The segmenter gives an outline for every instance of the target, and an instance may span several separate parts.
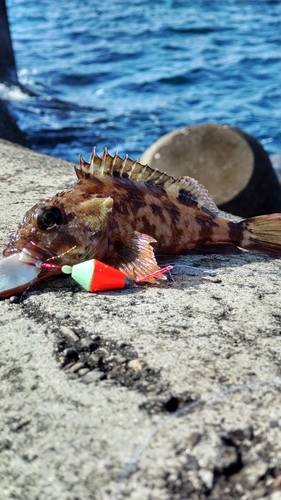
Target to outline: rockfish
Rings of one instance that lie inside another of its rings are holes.
[[[72,265],[94,258],[122,271],[130,278],[137,279],[152,273],[159,269],[154,254],[185,254],[196,248],[223,243],[234,245],[248,250],[281,255],[281,214],[276,214],[254,217],[238,222],[228,221],[221,217],[218,209],[207,190],[195,180],[187,177],[175,179],[167,174],[131,160],[127,157],[123,160],[117,154],[113,157],[105,150],[103,156],[99,157],[94,150],[89,164],[81,158],[79,167],[74,167],[79,182],[72,188],[59,193],[44,202],[34,205],[25,215],[3,253],[9,259],[3,259],[0,264],[0,298],[25,289],[29,283],[46,276],[47,271],[40,268],[39,262],[48,262],[54,265]],[[21,269],[32,269],[25,263],[37,266],[38,270],[29,273],[20,281],[14,275],[26,272]],[[12,278],[7,277],[11,272],[11,267],[16,267]]]

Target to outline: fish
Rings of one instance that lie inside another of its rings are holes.
[[[212,247],[217,251],[218,246],[227,244],[250,251],[281,255],[281,214],[262,215],[234,222],[224,218],[206,188],[190,177],[175,178],[159,170],[132,160],[127,156],[122,159],[117,153],[111,157],[106,148],[100,157],[94,149],[89,162],[80,157],[79,165],[74,167],[77,178],[76,184],[71,188],[58,193],[44,202],[36,203],[24,216],[3,252],[4,259],[0,263],[0,298],[23,290],[40,279],[59,272],[59,266],[72,265],[91,259],[96,259],[123,272],[127,277],[136,280],[159,270],[156,255],[181,255],[204,248]],[[8,257],[17,270],[21,262],[18,281],[14,276],[2,278],[12,266],[4,264]],[[49,263],[49,268],[40,268],[40,263]],[[157,279],[166,279],[160,272]],[[31,271],[29,266],[35,266],[37,271]]]

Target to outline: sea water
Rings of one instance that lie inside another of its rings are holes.
[[[158,138],[176,128],[203,123],[224,123],[238,127],[257,138],[270,154],[281,154],[280,126],[281,116],[280,2],[271,0],[199,0],[195,1],[183,0],[7,0],[7,6],[19,80],[34,95],[29,95],[16,88],[11,89],[1,86],[0,97],[7,99],[21,129],[26,132],[35,150],[76,162],[80,153],[88,160],[94,145],[100,154],[106,146],[111,154],[118,150],[121,155],[127,154],[135,160]]]

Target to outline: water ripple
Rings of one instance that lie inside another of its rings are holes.
[[[8,10],[20,81],[35,94],[22,97],[19,91],[0,88],[0,95],[9,101],[22,129],[26,131],[34,147],[39,151],[75,161],[81,152],[87,158],[95,144],[101,150],[105,146],[137,158],[153,142],[172,129],[204,122],[226,123],[240,127],[260,140],[271,154],[281,153],[280,127],[281,113],[280,77],[281,73],[280,46],[280,2],[274,0],[220,1],[201,0],[197,2],[187,2],[183,0],[134,0],[111,0],[84,2],[77,0],[40,0],[7,0]]]

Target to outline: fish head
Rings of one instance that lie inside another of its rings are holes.
[[[92,195],[86,199],[82,193],[75,193],[75,189],[59,193],[54,197],[42,203],[37,204],[27,211],[3,253],[4,257],[20,252],[24,254],[26,261],[34,262],[38,261],[51,263],[58,266],[75,264],[91,258],[99,259],[103,256],[107,248],[108,240],[108,221],[113,204],[113,199],[109,197],[102,198],[97,195]]]

